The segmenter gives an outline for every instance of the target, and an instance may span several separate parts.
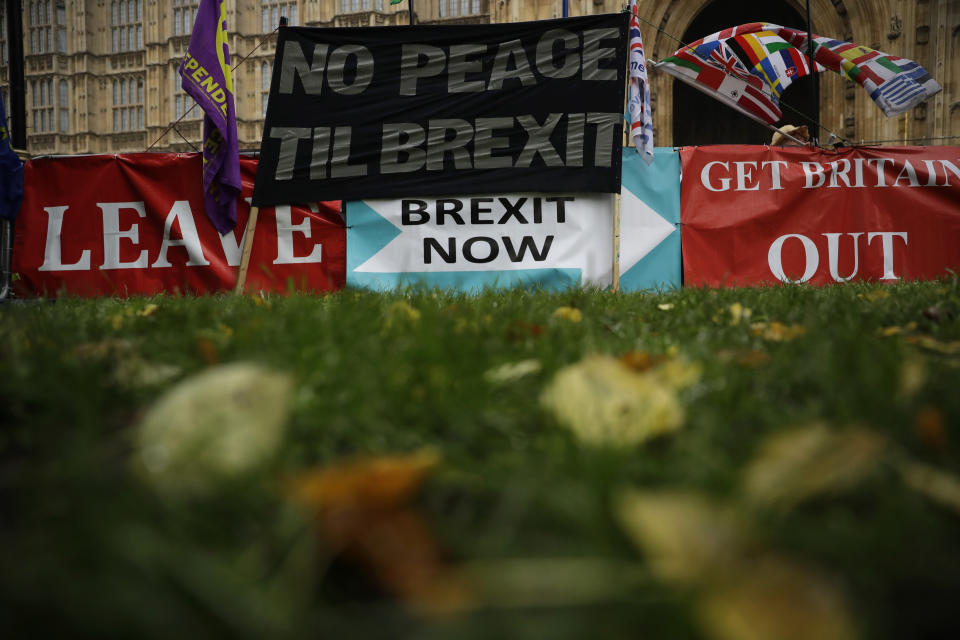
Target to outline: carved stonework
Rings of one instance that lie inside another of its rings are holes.
[[[916,43],[919,45],[924,45],[929,43],[930,35],[930,27],[926,25],[921,25],[916,28]]]
[[[890,20],[890,29],[887,35],[889,40],[894,40],[900,37],[902,33],[903,23],[902,19],[897,15],[893,15]]]
[[[927,103],[923,102],[914,107],[913,112],[913,116],[914,120],[919,121],[925,120],[927,116]]]

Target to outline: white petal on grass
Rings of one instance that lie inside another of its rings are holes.
[[[542,368],[541,363],[535,359],[530,359],[521,361],[503,364],[485,371],[484,377],[490,384],[506,384],[530,375],[538,373]]]
[[[271,457],[280,442],[288,411],[292,380],[290,376],[249,363],[235,363],[212,368],[182,381],[163,394],[147,412],[136,432],[135,458],[144,476],[161,492],[175,494],[203,493],[223,480],[253,470]]]

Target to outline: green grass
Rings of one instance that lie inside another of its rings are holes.
[[[960,355],[948,345],[960,339],[960,279],[925,283],[680,291],[626,295],[576,290],[560,293],[506,291],[470,296],[424,290],[385,295],[347,290],[328,296],[113,299],[7,303],[0,310],[0,620],[20,633],[58,630],[70,637],[153,637],[680,638],[706,637],[696,615],[697,590],[661,583],[615,517],[612,500],[623,487],[684,489],[740,505],[742,472],[767,435],[820,420],[836,427],[861,426],[881,435],[901,455],[952,474],[960,471]],[[415,501],[451,566],[487,567],[491,572],[508,560],[590,559],[598,567],[615,566],[580,599],[547,594],[532,604],[476,601],[468,611],[442,620],[418,617],[384,592],[370,572],[328,552],[279,487],[290,474],[358,456],[412,452],[427,446],[438,450],[443,459]],[[834,577],[864,638],[956,637],[960,628],[955,609],[960,580],[960,513],[905,486],[892,466],[884,464],[847,490],[816,497],[793,508],[750,511],[763,546]],[[226,482],[211,494],[183,500],[163,499],[131,466],[135,429],[147,409],[166,389],[215,363],[255,362],[291,375],[294,383],[284,441],[267,467]],[[679,355],[704,366],[701,381],[681,395],[687,418],[677,433],[627,448],[584,446],[537,401],[557,370],[595,352],[617,356],[629,351]],[[532,359],[543,369],[507,384],[492,384],[483,374],[497,365]],[[752,321],[804,326],[807,333],[786,341],[768,341],[749,328]],[[924,372],[919,388],[903,391],[907,362]],[[916,425],[923,412],[937,416],[943,428],[932,435]],[[750,320],[732,325],[729,307],[736,302],[753,311]],[[561,305],[581,310],[580,323],[552,316]],[[396,305],[401,300],[420,314],[416,319]],[[900,335],[881,335],[887,327],[901,327]]]

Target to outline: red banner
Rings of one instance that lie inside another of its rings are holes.
[[[85,296],[151,294],[161,292],[206,293],[234,289],[257,166],[256,158],[241,157],[243,199],[238,202],[236,229],[221,237],[205,215],[201,185],[201,159],[199,154],[140,153],[136,154],[37,158],[26,163],[23,206],[16,221],[13,260],[15,294],[22,297],[67,294]],[[331,291],[342,287],[345,279],[345,228],[336,201],[308,206],[280,206],[259,211],[246,286],[247,291]]]
[[[725,145],[681,149],[683,177],[681,207],[684,283],[695,286],[744,285],[785,282],[805,282],[819,285],[856,279],[876,281],[930,279],[960,268],[960,147],[930,147],[862,148],[824,151],[805,148]]]

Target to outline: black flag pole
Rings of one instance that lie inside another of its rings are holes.
[[[814,47],[811,16],[810,0],[806,0],[806,14],[808,38],[808,49],[807,53],[812,81],[813,87],[813,112],[814,125],[811,137],[811,141],[814,146],[819,146],[820,112],[819,79],[815,72]]]
[[[409,24],[411,25],[415,24],[415,19],[414,0],[408,0],[409,4]]]
[[[24,61],[23,38],[22,5],[21,0],[5,0],[7,26],[9,89],[9,102],[6,106],[13,128],[9,131],[13,149],[26,149],[26,123]]]
[[[12,149],[26,150],[26,124],[22,5],[21,0],[5,0],[5,9],[7,26],[9,94],[9,101],[6,106],[11,126],[8,131]],[[4,300],[11,294],[12,268],[12,249],[14,230],[14,223],[8,219],[3,219],[0,223],[0,301]],[[8,123],[4,122],[2,127],[7,127]]]

